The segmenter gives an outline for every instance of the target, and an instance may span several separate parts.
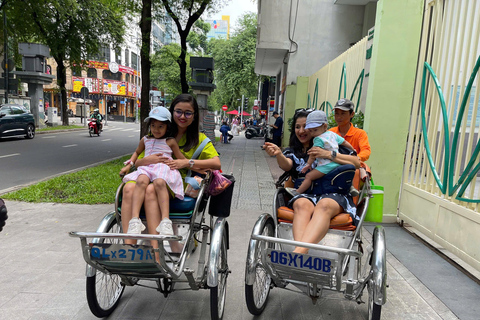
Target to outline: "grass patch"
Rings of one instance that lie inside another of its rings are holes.
[[[83,204],[107,204],[114,203],[116,191],[121,182],[119,175],[119,171],[123,166],[123,162],[129,159],[130,155],[101,165],[58,177],[6,194],[2,195],[2,198],[12,200],[37,203],[38,202],[68,203]]]
[[[37,129],[36,132],[54,131],[59,130],[74,129],[85,128],[86,130],[86,127],[77,125],[70,125],[66,126],[60,125],[62,126],[56,126],[48,127],[40,129]]]

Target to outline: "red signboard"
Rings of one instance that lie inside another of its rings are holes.
[[[259,107],[255,105],[254,107],[253,105],[253,110],[258,110],[259,108]]]
[[[223,105],[222,108],[223,111],[227,111],[228,110],[228,106],[227,105]]]
[[[260,115],[266,115],[267,114],[266,110],[261,110],[259,111]]]

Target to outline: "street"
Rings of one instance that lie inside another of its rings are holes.
[[[86,128],[78,131],[37,133],[34,139],[28,140],[21,137],[4,138],[0,140],[0,167],[2,168],[0,176],[0,194],[8,189],[33,183],[62,173],[92,165],[115,158],[132,153],[138,145],[140,124],[109,121],[100,136],[90,137]],[[76,124],[80,125],[80,118],[75,118]]]

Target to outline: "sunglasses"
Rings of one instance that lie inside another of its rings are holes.
[[[179,118],[183,115],[188,119],[192,117],[195,113],[190,111],[184,111],[177,109],[176,110],[175,108],[174,113],[177,118]]]
[[[295,115],[297,115],[299,113],[304,112],[308,114],[309,113],[315,110],[316,109],[311,108],[305,109],[307,108],[303,108],[299,109],[296,109],[295,111]]]

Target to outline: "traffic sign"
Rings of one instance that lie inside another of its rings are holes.
[[[254,105],[253,108],[253,110],[257,110],[260,108],[256,105]]]
[[[227,111],[228,110],[228,106],[227,105],[223,105],[222,108],[223,111]]]

